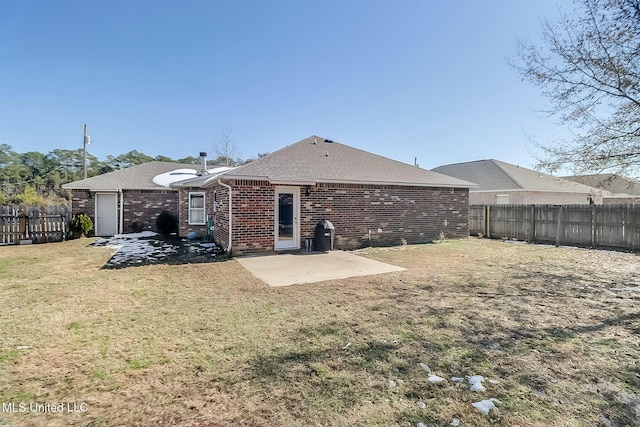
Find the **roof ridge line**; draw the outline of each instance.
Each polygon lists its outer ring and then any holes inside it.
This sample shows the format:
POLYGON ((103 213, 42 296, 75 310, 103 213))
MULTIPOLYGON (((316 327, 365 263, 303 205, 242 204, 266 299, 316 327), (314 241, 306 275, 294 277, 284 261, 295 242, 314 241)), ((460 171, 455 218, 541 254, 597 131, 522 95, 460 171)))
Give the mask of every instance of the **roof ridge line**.
MULTIPOLYGON (((491 162, 501 171, 513 182, 515 183, 517 187, 521 189, 525 189, 525 187, 511 174, 504 169, 499 163, 502 163, 507 164, 509 163, 499 161, 499 160, 494 159, 490 159, 491 162)), ((512 165, 518 167, 520 166, 514 165, 512 165)))
POLYGON ((264 159, 270 158, 275 154, 285 150, 306 140, 314 137, 319 138, 323 138, 314 134, 310 136, 302 139, 296 142, 287 145, 272 152, 270 152, 263 156, 253 160, 251 162, 245 163, 236 167, 236 169, 240 169, 242 170, 245 166, 253 164, 253 165, 261 163, 265 161, 264 159))
POLYGON ((491 158, 490 158, 488 159, 482 159, 474 160, 459 162, 451 163, 437 166, 431 170, 441 167, 445 167, 463 165, 473 163, 477 163, 491 161, 496 160, 491 158))

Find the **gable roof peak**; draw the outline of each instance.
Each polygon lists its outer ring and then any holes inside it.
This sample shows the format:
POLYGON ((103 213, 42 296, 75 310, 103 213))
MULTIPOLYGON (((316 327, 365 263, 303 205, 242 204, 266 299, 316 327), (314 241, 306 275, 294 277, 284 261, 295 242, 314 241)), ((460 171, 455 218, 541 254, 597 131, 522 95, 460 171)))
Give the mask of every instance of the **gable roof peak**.
POLYGON ((319 182, 328 183, 351 183, 453 187, 472 187, 472 183, 443 175, 346 145, 336 141, 316 135, 312 135, 297 142, 237 168, 224 174, 223 179, 244 179, 265 180, 274 184, 313 185, 319 182))
POLYGON ((518 190, 545 191, 576 192, 590 193, 597 189, 538 171, 494 159, 441 166, 433 169, 438 172, 447 174, 462 179, 475 182, 480 185, 477 191, 495 191, 518 190))

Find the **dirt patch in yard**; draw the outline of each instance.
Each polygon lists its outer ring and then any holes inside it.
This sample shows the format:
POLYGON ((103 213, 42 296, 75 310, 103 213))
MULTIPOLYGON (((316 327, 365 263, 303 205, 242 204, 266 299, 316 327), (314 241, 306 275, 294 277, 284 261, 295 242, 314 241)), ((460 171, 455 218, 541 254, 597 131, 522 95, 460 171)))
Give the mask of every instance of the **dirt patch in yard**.
POLYGON ((10 425, 238 425, 257 426, 357 425, 380 426, 450 425, 455 417, 465 426, 632 426, 640 424, 640 257, 630 254, 464 239, 436 244, 360 250, 360 255, 403 267, 408 271, 272 289, 254 278, 235 261, 192 265, 155 265, 109 270, 99 268, 110 258, 111 250, 87 247, 76 242, 0 249, 0 402, 87 402, 88 412, 70 414, 0 413, 0 420, 10 425), (468 382, 451 379, 482 374, 486 391, 472 392, 468 382), (497 407, 484 416, 472 403, 491 398, 498 399, 497 407), (446 381, 434 384, 420 362, 446 381))

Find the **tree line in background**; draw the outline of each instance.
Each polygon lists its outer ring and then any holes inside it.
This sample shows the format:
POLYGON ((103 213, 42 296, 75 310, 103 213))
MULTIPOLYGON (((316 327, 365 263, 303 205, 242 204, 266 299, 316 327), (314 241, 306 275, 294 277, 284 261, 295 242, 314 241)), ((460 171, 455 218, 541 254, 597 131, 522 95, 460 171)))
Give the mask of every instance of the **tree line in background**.
MULTIPOLYGON (((55 149, 46 154, 35 151, 20 153, 15 152, 9 144, 0 144, 0 205, 9 204, 33 206, 55 204, 67 204, 70 199, 69 191, 62 189, 60 185, 84 178, 83 167, 83 152, 81 148, 75 150, 55 149)), ((162 161, 186 164, 200 164, 200 158, 191 156, 175 160, 169 157, 161 155, 153 157, 134 150, 115 156, 110 155, 102 161, 87 152, 87 178, 152 161, 162 161)), ((228 165, 233 166, 249 162, 254 159, 231 158, 219 153, 216 159, 207 162, 211 165, 228 165)), ((258 158, 266 155, 258 153, 258 158)))

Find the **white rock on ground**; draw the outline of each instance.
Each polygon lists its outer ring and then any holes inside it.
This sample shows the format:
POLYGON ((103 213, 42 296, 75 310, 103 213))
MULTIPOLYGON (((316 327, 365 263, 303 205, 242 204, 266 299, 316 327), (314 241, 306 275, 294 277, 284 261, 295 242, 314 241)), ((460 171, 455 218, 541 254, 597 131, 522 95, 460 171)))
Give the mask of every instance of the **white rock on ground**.
POLYGON ((441 383, 445 381, 446 381, 446 379, 436 375, 432 373, 432 372, 429 366, 423 363, 419 363, 418 366, 422 368, 424 370, 429 374, 428 381, 434 383, 441 383))
POLYGON ((158 234, 152 231, 141 231, 143 232, 136 233, 116 234, 112 236, 112 239, 130 239, 155 236, 158 234))
POLYGON ((441 377, 434 374, 430 374, 428 378, 428 381, 432 383, 438 384, 446 381, 446 379, 441 377))
POLYGON ((482 382, 484 379, 484 377, 479 375, 476 375, 472 376, 466 376, 467 380, 471 386, 471 391, 486 391, 486 389, 483 385, 482 382))
POLYGON ((499 404, 503 403, 497 399, 493 398, 488 399, 472 403, 472 406, 484 413, 486 415, 488 415, 490 410, 495 409, 497 409, 496 404, 495 406, 494 402, 499 404))
POLYGON ((427 365, 423 363, 419 363, 418 366, 419 366, 423 369, 428 373, 431 374, 431 370, 428 365, 427 365))

